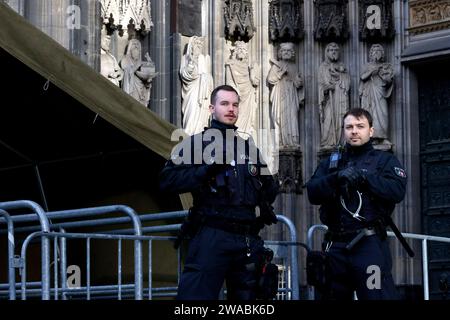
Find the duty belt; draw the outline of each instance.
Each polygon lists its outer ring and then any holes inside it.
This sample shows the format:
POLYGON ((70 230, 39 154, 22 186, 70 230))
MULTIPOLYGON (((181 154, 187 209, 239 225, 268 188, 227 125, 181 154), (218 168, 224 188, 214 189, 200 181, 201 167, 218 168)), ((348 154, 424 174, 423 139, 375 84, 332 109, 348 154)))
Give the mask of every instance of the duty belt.
POLYGON ((245 221, 239 222, 235 220, 231 220, 215 217, 205 217, 204 225, 213 228, 219 229, 227 232, 244 235, 252 235, 257 236, 260 230, 260 229, 255 222, 251 221, 245 221))
POLYGON ((377 234, 377 232, 374 228, 370 227, 366 228, 360 229, 354 232, 345 233, 345 232, 341 233, 331 232, 332 231, 327 232, 325 240, 332 242, 343 242, 347 243, 346 247, 344 247, 348 250, 351 250, 355 244, 361 240, 364 236, 369 236, 377 234))

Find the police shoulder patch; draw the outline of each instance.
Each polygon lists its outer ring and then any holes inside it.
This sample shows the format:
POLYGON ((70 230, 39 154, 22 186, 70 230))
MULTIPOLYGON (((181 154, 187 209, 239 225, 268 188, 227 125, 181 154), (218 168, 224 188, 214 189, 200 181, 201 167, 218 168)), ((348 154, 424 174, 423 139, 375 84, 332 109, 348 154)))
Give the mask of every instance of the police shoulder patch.
POLYGON ((398 167, 394 167, 395 174, 400 177, 405 178, 407 177, 406 173, 404 169, 398 167))

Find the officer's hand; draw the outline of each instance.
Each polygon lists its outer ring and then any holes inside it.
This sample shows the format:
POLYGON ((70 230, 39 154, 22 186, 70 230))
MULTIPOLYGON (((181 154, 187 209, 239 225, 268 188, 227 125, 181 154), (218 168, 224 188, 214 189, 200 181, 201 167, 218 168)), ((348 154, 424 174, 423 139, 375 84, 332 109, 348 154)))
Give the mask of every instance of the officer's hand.
POLYGON ((269 225, 276 224, 278 221, 275 213, 274 212, 274 208, 267 202, 263 201, 263 202, 259 204, 260 214, 260 219, 265 223, 263 224, 269 225))
POLYGON ((338 172, 338 181, 340 186, 345 186, 350 187, 357 188, 361 186, 365 180, 365 177, 362 171, 353 166, 342 170, 338 172))

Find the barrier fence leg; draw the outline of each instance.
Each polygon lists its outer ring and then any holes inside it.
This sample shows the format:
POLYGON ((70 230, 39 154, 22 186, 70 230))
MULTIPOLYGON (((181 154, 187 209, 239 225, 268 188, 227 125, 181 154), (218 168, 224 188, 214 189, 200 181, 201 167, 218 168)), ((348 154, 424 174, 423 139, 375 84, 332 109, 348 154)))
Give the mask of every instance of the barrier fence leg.
POLYGON ((8 272, 9 294, 9 300, 16 300, 15 277, 15 269, 14 258, 15 246, 14 231, 13 222, 9 214, 4 210, 0 208, 0 215, 6 220, 8 232, 7 234, 8 240, 8 272))
POLYGON ((142 247, 142 240, 136 240, 134 241, 135 253, 135 299, 138 300, 142 300, 143 298, 143 280, 142 247))

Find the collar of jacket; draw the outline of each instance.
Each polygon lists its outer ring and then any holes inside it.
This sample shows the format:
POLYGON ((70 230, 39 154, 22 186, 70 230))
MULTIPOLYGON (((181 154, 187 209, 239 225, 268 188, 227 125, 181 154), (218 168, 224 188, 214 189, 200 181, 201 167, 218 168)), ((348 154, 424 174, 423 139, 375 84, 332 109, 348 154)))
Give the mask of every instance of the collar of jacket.
POLYGON ((354 147, 347 143, 345 147, 346 152, 351 155, 359 155, 367 152, 374 149, 373 147, 372 140, 371 138, 368 142, 363 145, 354 147))
POLYGON ((233 125, 230 125, 222 123, 214 119, 212 119, 210 128, 218 129, 222 131, 224 131, 228 129, 231 129, 235 131, 237 130, 237 127, 233 125))

